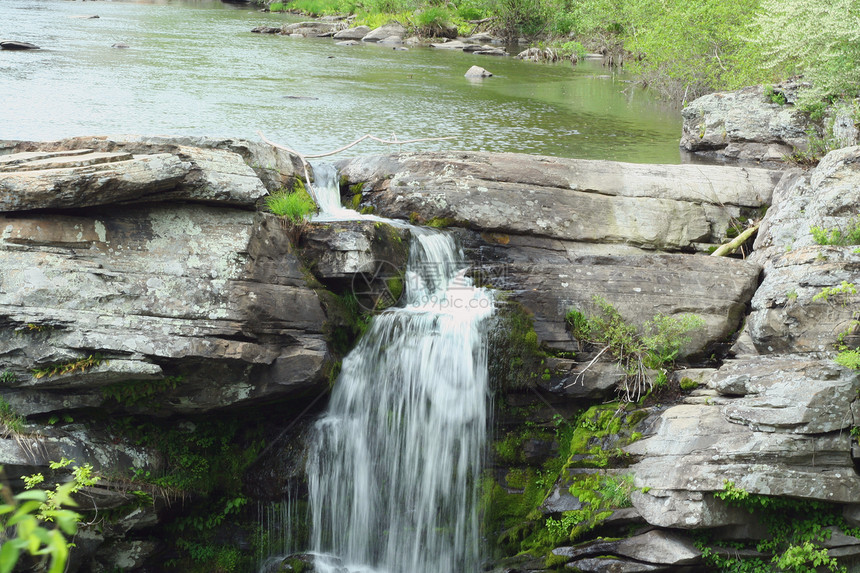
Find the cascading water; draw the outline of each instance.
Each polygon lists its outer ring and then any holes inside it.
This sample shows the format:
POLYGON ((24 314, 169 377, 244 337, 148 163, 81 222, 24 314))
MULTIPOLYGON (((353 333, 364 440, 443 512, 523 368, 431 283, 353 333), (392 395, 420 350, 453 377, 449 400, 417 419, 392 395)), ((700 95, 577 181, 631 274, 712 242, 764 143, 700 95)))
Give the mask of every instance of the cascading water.
MULTIPOLYGON (((307 466, 311 516, 311 548, 317 555, 317 571, 374 571, 390 573, 478 572, 481 556, 476 498, 486 437, 488 400, 486 320, 494 311, 490 292, 473 286, 465 276, 466 266, 453 240, 443 232, 411 227, 413 239, 405 282, 405 305, 379 314, 354 350, 345 359, 327 411, 316 424, 307 466)), ((337 199, 321 202, 321 208, 331 202, 341 211, 337 199)))

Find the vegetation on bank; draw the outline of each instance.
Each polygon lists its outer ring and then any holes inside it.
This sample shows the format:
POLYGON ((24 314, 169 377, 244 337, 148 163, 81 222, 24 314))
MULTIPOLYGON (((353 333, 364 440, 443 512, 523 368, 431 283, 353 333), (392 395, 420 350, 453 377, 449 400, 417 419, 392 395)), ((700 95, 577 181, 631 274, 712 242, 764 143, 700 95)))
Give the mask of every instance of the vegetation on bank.
POLYGON ((295 0, 270 4, 270 9, 294 10, 312 15, 355 14, 355 23, 376 26, 395 19, 417 33, 431 33, 447 23, 455 25, 460 35, 489 30, 511 40, 523 38, 530 42, 560 46, 567 42, 579 41, 588 49, 602 52, 640 75, 642 81, 678 101, 687 101, 709 92, 755 84, 770 84, 800 73, 813 84, 800 99, 807 106, 837 98, 854 99, 860 86, 860 27, 856 26, 860 3, 856 0, 668 0, 658 3, 645 0, 455 0, 443 4, 426 0, 295 0))

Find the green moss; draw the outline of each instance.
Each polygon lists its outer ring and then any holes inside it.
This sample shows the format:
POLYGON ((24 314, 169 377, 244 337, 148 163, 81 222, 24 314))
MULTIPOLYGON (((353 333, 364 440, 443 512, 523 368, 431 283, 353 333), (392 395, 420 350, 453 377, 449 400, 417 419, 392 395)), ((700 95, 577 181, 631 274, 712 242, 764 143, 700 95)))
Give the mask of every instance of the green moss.
POLYGON ((446 218, 434 217, 427 221, 426 225, 430 227, 437 228, 446 228, 454 225, 458 222, 452 218, 446 218))
POLYGON ((682 377, 679 383, 680 387, 683 391, 690 391, 698 388, 699 384, 694 380, 688 377, 682 377))
POLYGON ((359 210, 361 201, 362 201, 363 195, 359 192, 354 194, 351 201, 352 209, 357 210, 359 210))
POLYGON ((533 318, 520 304, 512 302, 502 302, 494 318, 496 324, 490 333, 490 354, 489 361, 491 378, 500 390, 504 392, 533 387, 545 372, 542 363, 548 355, 539 347, 539 340, 533 326, 533 318))

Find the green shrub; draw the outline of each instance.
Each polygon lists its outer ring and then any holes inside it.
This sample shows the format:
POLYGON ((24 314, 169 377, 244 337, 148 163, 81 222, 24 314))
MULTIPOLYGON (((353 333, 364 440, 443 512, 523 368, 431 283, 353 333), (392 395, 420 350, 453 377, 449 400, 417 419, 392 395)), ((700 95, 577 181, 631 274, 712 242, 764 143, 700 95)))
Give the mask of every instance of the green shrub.
POLYGON ((451 15, 449 11, 442 7, 433 6, 415 13, 414 23, 419 29, 435 31, 441 29, 442 25, 451 21, 451 15))
POLYGON ((626 386, 626 400, 637 401, 645 391, 645 387, 652 388, 655 384, 648 370, 659 370, 656 382, 665 384, 667 380, 664 369, 674 363, 682 348, 689 340, 688 333, 704 326, 704 320, 698 316, 686 314, 675 317, 656 315, 642 326, 641 330, 624 320, 617 309, 601 297, 594 295, 593 300, 599 311, 589 317, 575 309, 568 311, 566 320, 574 337, 583 342, 602 347, 600 353, 609 353, 627 375, 626 386))
POLYGON ((857 96, 860 85, 860 31, 855 24, 860 11, 860 5, 850 0, 833 1, 829 0, 762 0, 761 8, 754 21, 754 34, 758 47, 766 57, 765 63, 778 75, 786 77, 800 72, 814 87, 799 95, 801 103, 818 101, 829 96, 845 95, 852 97, 857 96))
POLYGON ((304 188, 291 192, 283 190, 278 191, 266 197, 265 201, 268 208, 273 214, 286 218, 294 223, 301 223, 316 211, 316 206, 313 200, 304 188))
POLYGON ((860 244, 860 217, 855 217, 849 222, 847 227, 843 230, 838 228, 826 229, 816 226, 810 227, 810 232, 818 245, 833 245, 837 246, 854 245, 860 244))
POLYGON ((856 370, 860 370, 860 350, 856 349, 849 350, 844 350, 840 352, 835 359, 837 363, 845 367, 856 370))
POLYGON ((286 10, 286 4, 282 2, 272 2, 268 7, 271 13, 272 12, 278 12, 286 10))

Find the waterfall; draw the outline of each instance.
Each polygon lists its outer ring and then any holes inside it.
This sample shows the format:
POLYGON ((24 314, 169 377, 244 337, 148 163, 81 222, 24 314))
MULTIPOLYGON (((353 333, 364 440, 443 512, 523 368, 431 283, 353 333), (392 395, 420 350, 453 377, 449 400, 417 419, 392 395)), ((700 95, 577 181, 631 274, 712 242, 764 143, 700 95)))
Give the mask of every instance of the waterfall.
POLYGON ((307 464, 311 526, 311 549, 317 554, 316 569, 323 573, 339 571, 393 573, 478 572, 481 558, 477 504, 477 485, 486 441, 488 396, 486 319, 494 310, 490 292, 470 285, 463 257, 451 237, 439 231, 411 227, 413 239, 405 280, 406 305, 378 314, 354 350, 345 358, 326 413, 316 423, 307 464))

